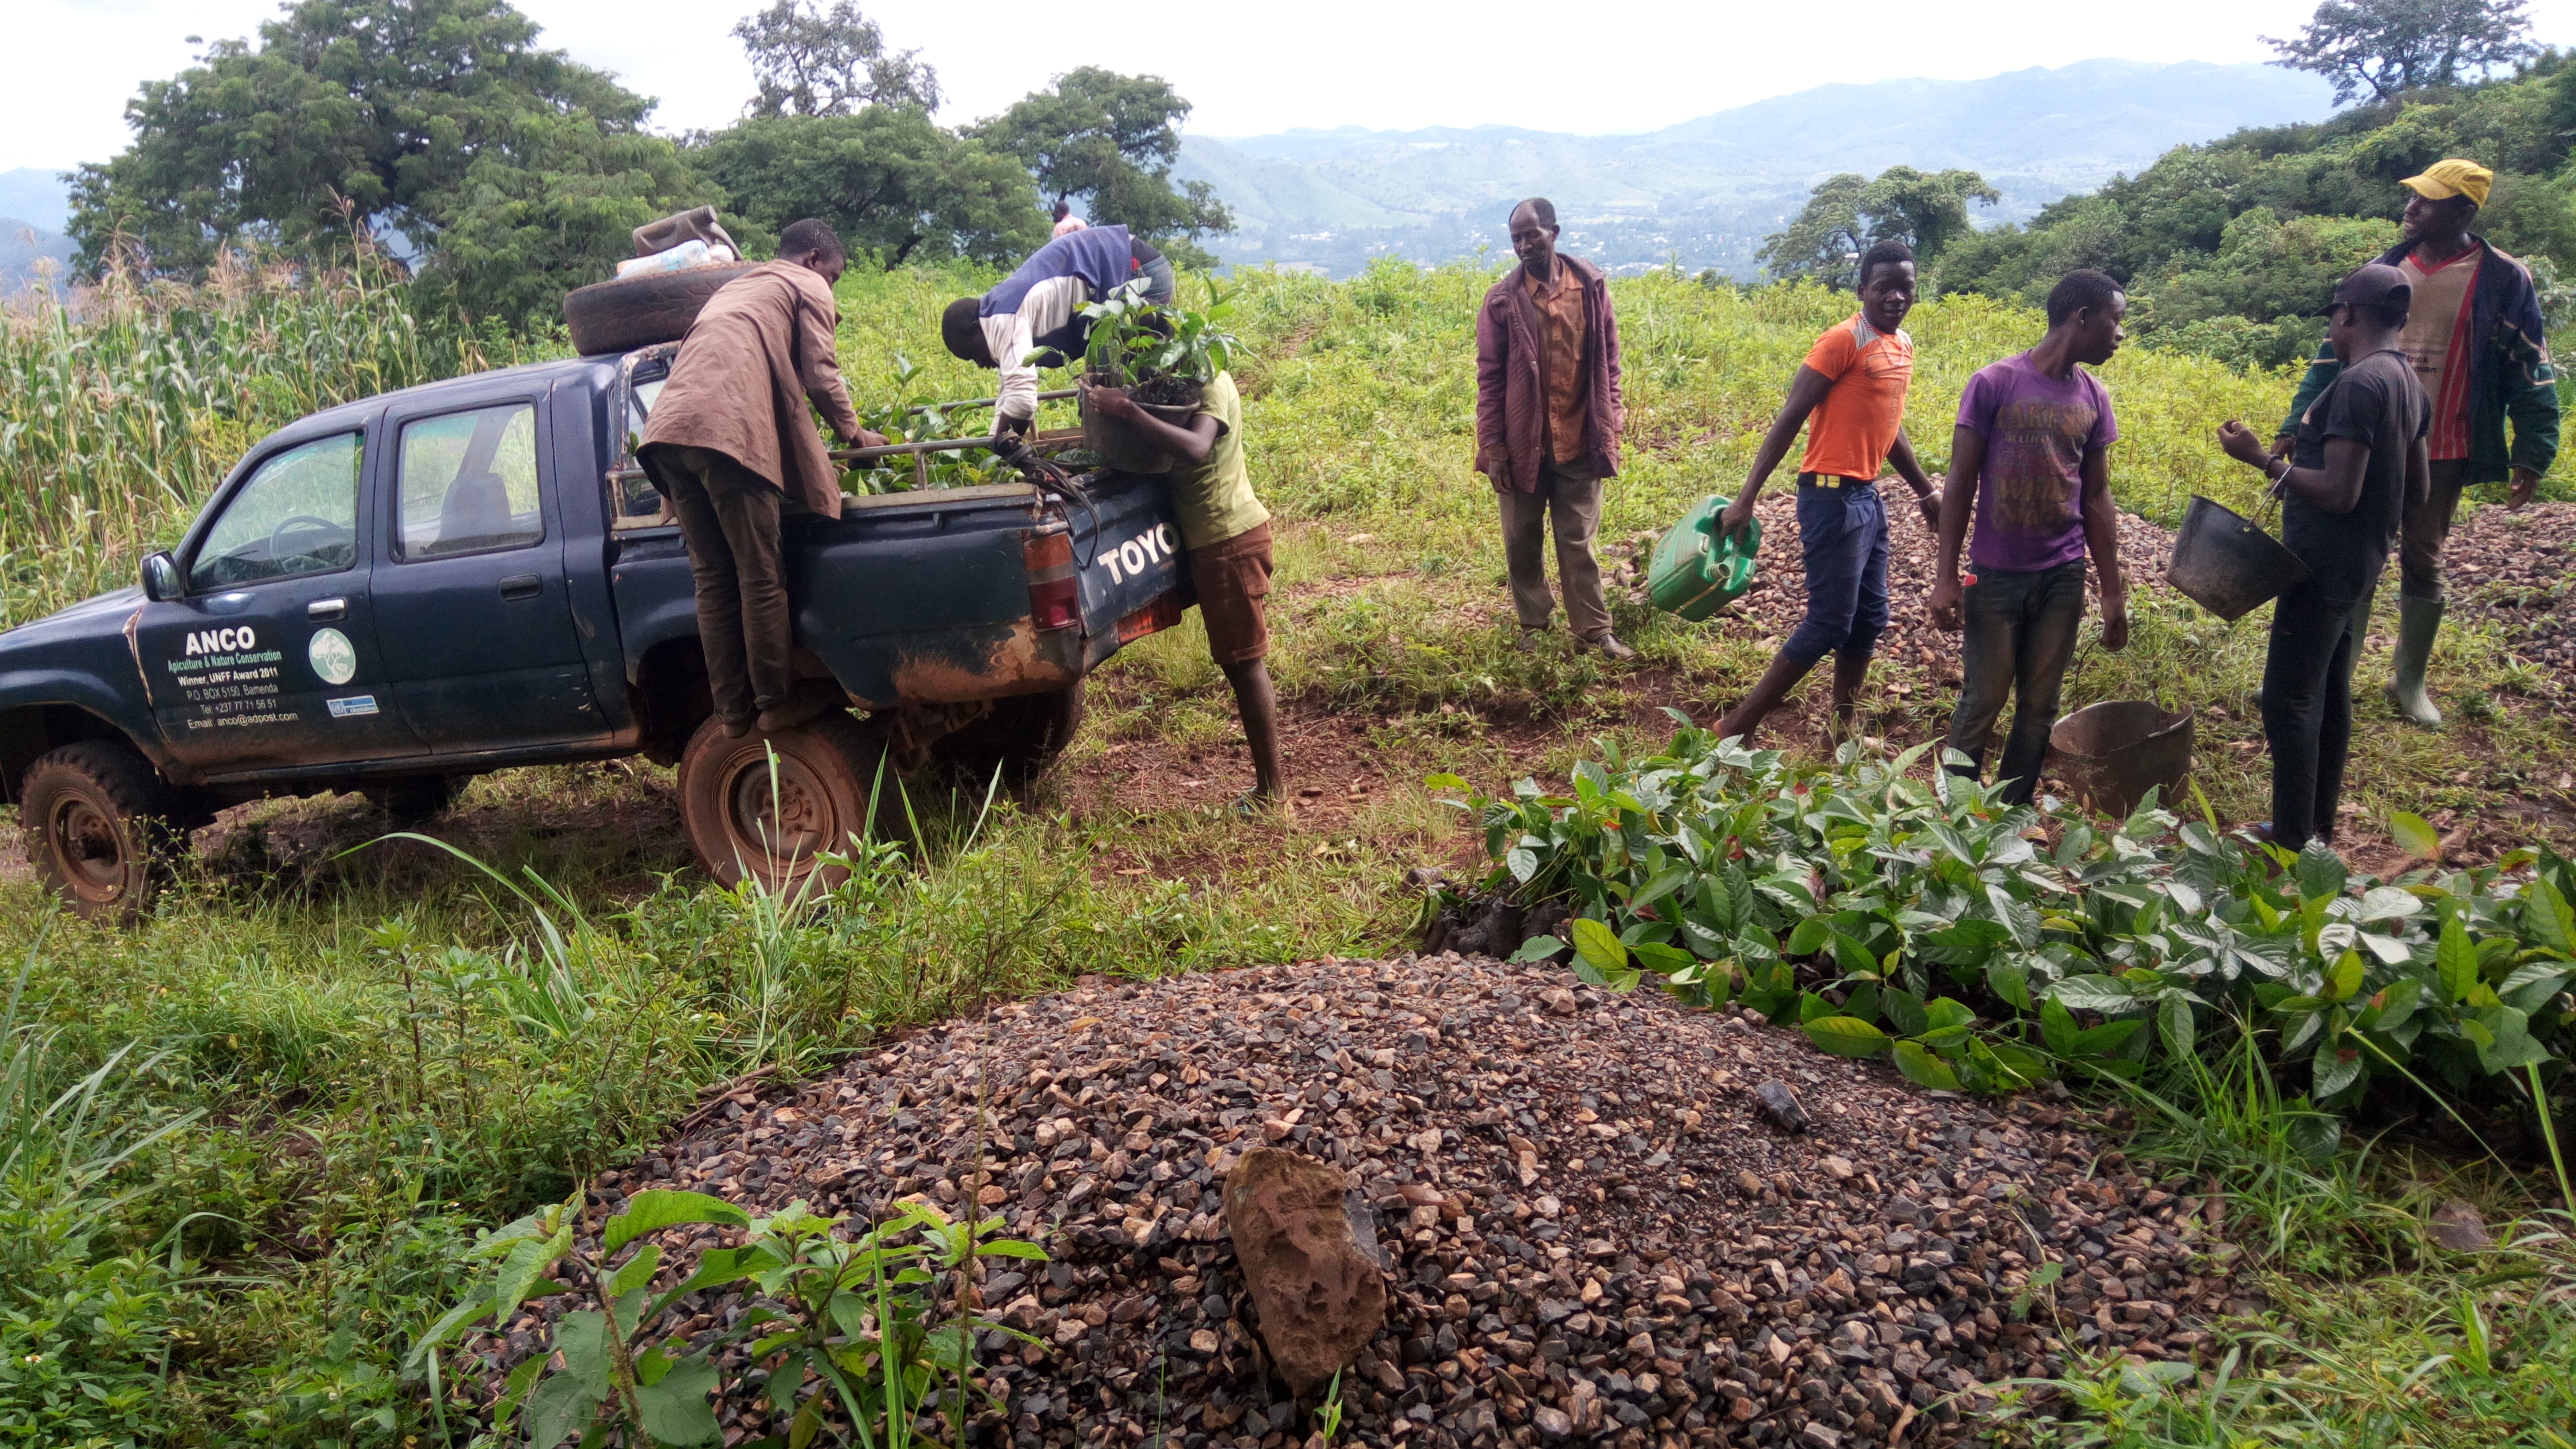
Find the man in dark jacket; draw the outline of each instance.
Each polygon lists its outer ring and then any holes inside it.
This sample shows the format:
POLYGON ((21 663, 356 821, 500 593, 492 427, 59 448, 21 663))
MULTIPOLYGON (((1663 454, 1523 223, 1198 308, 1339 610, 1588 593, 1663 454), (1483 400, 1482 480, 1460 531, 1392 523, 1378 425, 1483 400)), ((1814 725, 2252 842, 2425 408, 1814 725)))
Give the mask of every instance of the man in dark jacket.
POLYGON ((1615 659, 1634 658, 1634 651, 1614 636, 1592 543, 1599 519, 1602 480, 1615 475, 1623 417, 1620 351, 1615 318, 1601 268, 1555 251, 1559 228, 1551 202, 1535 197, 1516 206, 1509 221, 1512 244, 1522 262, 1491 287, 1478 314, 1477 470, 1489 477, 1499 497, 1511 591, 1526 648, 1543 636, 1555 606, 1545 578, 1542 543, 1551 523, 1569 625, 1579 647, 1595 649, 1615 659))
POLYGON ((792 624, 781 551, 781 513, 790 508, 839 517, 839 478, 818 435, 809 402, 819 406, 843 443, 876 446, 884 439, 860 426, 839 371, 835 343, 838 316, 832 288, 844 268, 844 247, 826 222, 805 218, 791 223, 780 234, 780 256, 716 291, 691 326, 646 422, 638 459, 676 514, 692 563, 699 627, 716 718, 731 737, 788 730, 820 714, 831 702, 821 693, 797 694, 792 667, 792 624))
MULTIPOLYGON (((2431 404, 2428 443, 2432 484, 2426 498, 2405 508, 2401 529, 2400 633, 2388 698, 2403 716, 2427 728, 2443 722, 2425 687, 2425 673, 2444 611, 2441 554, 2463 486, 2511 480, 2508 507, 2526 505, 2554 458, 2559 442, 2559 405, 2535 287, 2526 266, 2469 231, 2493 180, 2491 172, 2471 161, 2446 158, 2403 182, 2412 192, 2403 215, 2404 240, 2378 259, 2403 274, 2413 295, 2402 346, 2431 404)), ((2341 373, 2330 342, 2312 363, 2275 442, 2274 456, 2285 456, 2303 417, 2341 373)))
POLYGON ((1038 408, 1038 365, 1031 353, 1050 353, 1069 360, 1085 350, 1089 325, 1080 310, 1133 280, 1143 282, 1147 299, 1166 305, 1175 297, 1176 277, 1170 260, 1121 224, 1080 228, 1058 236, 982 296, 955 299, 942 318, 943 342, 957 358, 1001 371, 996 414, 1002 430, 1026 433, 1038 408))

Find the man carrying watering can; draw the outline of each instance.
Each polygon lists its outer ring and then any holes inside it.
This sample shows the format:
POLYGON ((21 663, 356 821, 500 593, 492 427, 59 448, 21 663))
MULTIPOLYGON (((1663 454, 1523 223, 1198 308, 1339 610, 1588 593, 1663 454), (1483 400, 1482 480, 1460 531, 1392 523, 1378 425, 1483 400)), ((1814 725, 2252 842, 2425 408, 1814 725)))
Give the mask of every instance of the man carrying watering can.
POLYGON ((1929 606, 1933 622, 1944 631, 1965 631, 1962 691, 1946 745, 1972 762, 1960 772, 1973 779, 1983 767, 1989 737, 2008 695, 2019 694, 2013 725, 1997 773, 2006 803, 2027 804, 2033 796, 2084 610, 2087 553, 2100 574, 2105 648, 2124 649, 2129 628, 2106 449, 2118 436, 2107 389, 2081 366, 2106 363, 2124 338, 2125 295, 2111 276, 2087 268, 2062 277, 2047 300, 2048 331, 2034 349, 1979 370, 1963 392, 1939 525, 1939 552, 1929 606), (1973 515, 1977 531, 1969 553, 1975 572, 1963 594, 1957 562, 1973 515))
POLYGON ((2332 841, 2351 728, 2350 680, 2376 586, 2401 517, 2422 505, 2433 489, 2427 441, 2431 405, 2401 345, 2413 301, 2410 284, 2396 267, 2372 263, 2349 275, 2334 292, 2326 338, 2339 364, 2335 379, 2299 414, 2290 457, 2268 454, 2258 436, 2233 419, 2221 426, 2218 440, 2230 457, 2262 470, 2284 503, 2282 544, 2310 570, 2275 603, 2261 697, 2264 725, 2273 760, 2271 841, 2295 852, 2312 839, 2332 841))
MULTIPOLYGON (((2402 219, 2404 240, 2378 259, 2403 274, 2413 299, 2400 345, 2430 401, 2430 493, 2403 516, 2401 540, 2400 631, 2392 680, 2385 691, 2391 705, 2416 725, 2438 727, 2443 719, 2425 687, 2425 673, 2445 609, 2441 555, 2464 486, 2510 479, 2509 508, 2528 504, 2558 449, 2560 422, 2556 383, 2535 288, 2527 267, 2468 230, 2488 196, 2493 173, 2472 161, 2445 158, 2401 183, 2411 190, 2402 219)), ((2287 456, 2301 418, 2340 374, 2330 341, 2312 363, 2272 450, 2275 457, 2287 456)))
POLYGON ((1716 524, 1718 537, 1735 536, 1750 527, 1758 494, 1805 424, 1809 442, 1798 475, 1797 515, 1807 590, 1807 613, 1749 695, 1719 722, 1717 735, 1750 739, 1764 718, 1828 651, 1836 655, 1832 701, 1837 728, 1847 729, 1877 640, 1888 622, 1886 515, 1875 484, 1883 465, 1891 463, 1912 489, 1927 521, 1938 526, 1940 500, 1901 427, 1912 366, 1912 342, 1899 326, 1916 299, 1916 267, 1912 251, 1900 241, 1874 244, 1858 262, 1859 313, 1823 334, 1793 378, 1788 396, 1757 453, 1747 483, 1716 524))

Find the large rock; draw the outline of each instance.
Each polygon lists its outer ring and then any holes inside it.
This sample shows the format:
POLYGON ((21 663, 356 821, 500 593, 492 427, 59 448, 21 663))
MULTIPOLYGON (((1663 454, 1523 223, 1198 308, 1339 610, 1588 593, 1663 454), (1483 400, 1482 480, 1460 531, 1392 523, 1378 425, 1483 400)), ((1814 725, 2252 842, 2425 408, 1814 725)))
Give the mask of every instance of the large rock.
POLYGON ((1228 1175, 1224 1196, 1225 1222, 1258 1314, 1258 1331, 1281 1377, 1301 1396, 1318 1392, 1353 1359, 1385 1323, 1386 1296, 1380 1270, 1356 1239, 1344 1199, 1348 1185, 1342 1173, 1319 1160, 1281 1149, 1257 1148, 1245 1154, 1228 1175))

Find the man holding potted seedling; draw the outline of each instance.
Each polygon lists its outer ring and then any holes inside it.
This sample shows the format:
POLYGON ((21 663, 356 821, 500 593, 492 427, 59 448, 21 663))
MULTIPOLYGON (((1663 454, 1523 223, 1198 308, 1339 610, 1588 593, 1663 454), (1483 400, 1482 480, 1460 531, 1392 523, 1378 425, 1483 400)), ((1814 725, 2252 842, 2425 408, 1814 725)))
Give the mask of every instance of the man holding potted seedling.
POLYGON ((997 433, 1027 433, 1037 415, 1040 361, 1051 352, 1056 365, 1083 352, 1089 330, 1081 309, 1107 297, 1131 280, 1143 280, 1146 300, 1167 305, 1175 294, 1175 275, 1169 259, 1121 225, 1082 227, 1056 237, 982 297, 959 298, 949 304, 942 317, 943 342, 956 357, 1001 372, 996 405, 997 433))
POLYGON ((1577 645, 1622 661, 1635 655, 1613 632, 1594 547, 1603 481, 1616 473, 1623 419, 1620 346, 1605 274, 1593 263, 1557 253, 1558 226, 1551 201, 1534 197, 1516 206, 1509 219, 1511 242, 1522 262, 1491 287, 1478 314, 1477 470, 1488 476, 1499 498, 1510 587, 1525 649, 1544 636, 1555 606, 1545 576, 1542 543, 1551 526, 1568 621, 1577 645))

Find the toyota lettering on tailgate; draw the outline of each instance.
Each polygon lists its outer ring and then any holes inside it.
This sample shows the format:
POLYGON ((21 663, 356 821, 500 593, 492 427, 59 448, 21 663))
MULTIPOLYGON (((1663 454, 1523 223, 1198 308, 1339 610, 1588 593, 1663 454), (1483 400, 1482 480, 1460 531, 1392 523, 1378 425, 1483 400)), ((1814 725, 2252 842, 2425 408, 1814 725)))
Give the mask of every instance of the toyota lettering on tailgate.
POLYGON ((1130 577, 1144 573, 1151 565, 1165 560, 1177 553, 1177 542, 1171 523, 1161 523, 1123 542, 1113 549, 1103 548, 1099 560, 1109 568, 1113 583, 1123 583, 1130 577))

